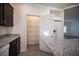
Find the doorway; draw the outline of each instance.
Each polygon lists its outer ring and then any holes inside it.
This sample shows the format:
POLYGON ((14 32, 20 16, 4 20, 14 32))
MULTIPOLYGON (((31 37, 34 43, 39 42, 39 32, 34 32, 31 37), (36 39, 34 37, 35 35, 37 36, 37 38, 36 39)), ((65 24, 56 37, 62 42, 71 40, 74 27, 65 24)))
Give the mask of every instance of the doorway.
POLYGON ((35 44, 39 44, 39 37, 40 29, 39 31, 40 27, 40 16, 30 15, 28 15, 27 18, 27 43, 28 45, 35 44))

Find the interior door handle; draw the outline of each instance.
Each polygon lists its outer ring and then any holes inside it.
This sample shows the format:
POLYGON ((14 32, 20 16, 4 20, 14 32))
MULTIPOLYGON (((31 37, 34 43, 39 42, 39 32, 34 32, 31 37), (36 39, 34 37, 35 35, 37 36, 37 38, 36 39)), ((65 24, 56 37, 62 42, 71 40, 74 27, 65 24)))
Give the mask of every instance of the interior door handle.
POLYGON ((6 24, 6 21, 4 19, 4 24, 6 24))
POLYGON ((57 30, 53 30, 54 34, 56 31, 57 30))
POLYGON ((1 18, 0 23, 3 24, 3 19, 2 20, 1 18))

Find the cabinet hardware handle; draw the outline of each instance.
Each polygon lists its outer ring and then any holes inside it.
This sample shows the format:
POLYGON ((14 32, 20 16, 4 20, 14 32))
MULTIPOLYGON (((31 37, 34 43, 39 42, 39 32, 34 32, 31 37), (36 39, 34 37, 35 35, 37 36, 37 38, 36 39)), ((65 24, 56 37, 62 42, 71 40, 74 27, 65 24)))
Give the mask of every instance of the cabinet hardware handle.
POLYGON ((3 24, 3 19, 0 20, 1 24, 3 24))
POLYGON ((4 24, 6 24, 6 21, 4 19, 4 24))

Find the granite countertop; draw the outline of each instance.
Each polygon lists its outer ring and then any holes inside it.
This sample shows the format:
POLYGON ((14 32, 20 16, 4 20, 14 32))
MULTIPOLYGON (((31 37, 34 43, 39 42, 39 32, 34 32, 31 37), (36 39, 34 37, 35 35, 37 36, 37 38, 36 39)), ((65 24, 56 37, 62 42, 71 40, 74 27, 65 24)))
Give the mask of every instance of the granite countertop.
POLYGON ((19 37, 21 36, 18 34, 8 34, 6 35, 0 35, 0 49, 14 40, 19 37))

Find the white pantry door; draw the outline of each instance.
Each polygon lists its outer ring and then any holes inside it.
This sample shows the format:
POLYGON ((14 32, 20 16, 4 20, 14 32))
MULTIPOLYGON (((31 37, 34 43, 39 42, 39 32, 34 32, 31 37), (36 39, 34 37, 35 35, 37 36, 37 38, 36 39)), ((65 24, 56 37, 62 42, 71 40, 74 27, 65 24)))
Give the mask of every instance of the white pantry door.
POLYGON ((62 24, 61 21, 54 21, 54 19, 49 16, 43 16, 41 17, 41 20, 40 20, 41 22, 40 23, 41 23, 41 26, 40 26, 40 50, 42 50, 54 54, 54 55, 61 55, 61 52, 60 52, 62 50, 63 47, 61 47, 62 42, 61 42, 62 40, 60 39, 61 38, 61 32, 62 30, 61 29, 62 29, 62 24), (61 50, 60 49, 61 49, 61 50))

